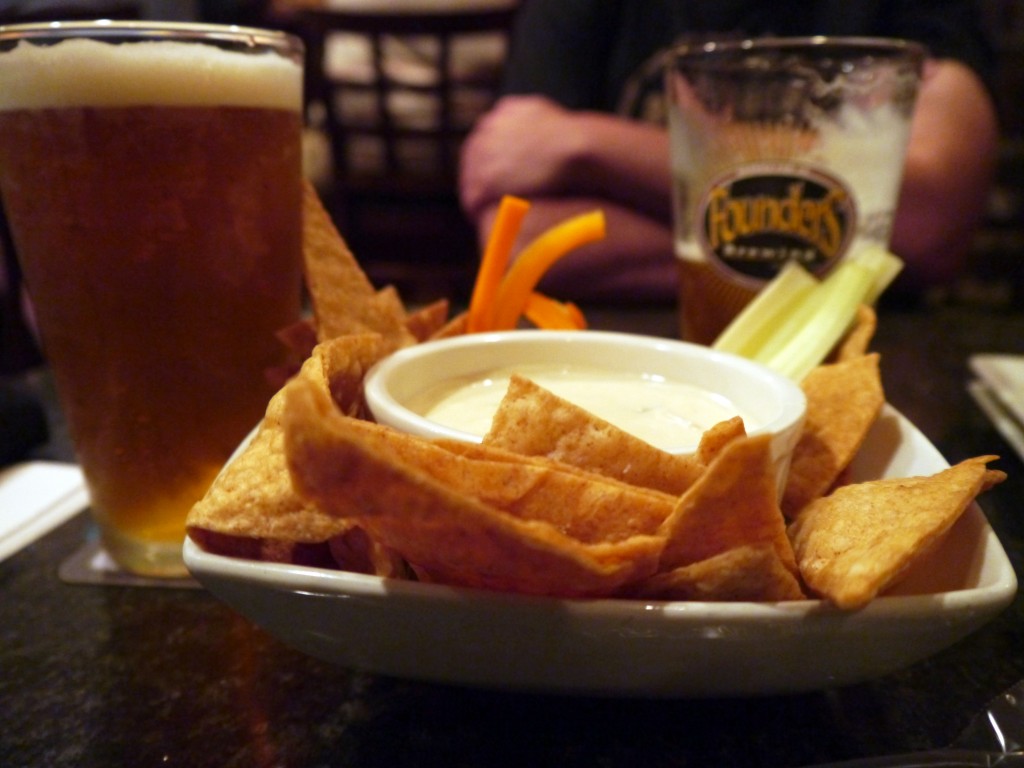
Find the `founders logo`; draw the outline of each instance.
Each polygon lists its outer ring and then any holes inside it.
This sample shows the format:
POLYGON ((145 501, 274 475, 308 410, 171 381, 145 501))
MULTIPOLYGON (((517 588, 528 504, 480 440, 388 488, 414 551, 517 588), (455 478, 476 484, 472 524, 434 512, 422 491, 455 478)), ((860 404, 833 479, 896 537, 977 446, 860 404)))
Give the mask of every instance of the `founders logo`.
POLYGON ((819 170, 788 163, 765 163, 743 166, 715 179, 707 189, 699 214, 699 235, 711 260, 719 266, 757 282, 772 278, 785 262, 795 259, 813 273, 824 271, 843 255, 856 228, 856 211, 852 194, 839 180, 819 170))

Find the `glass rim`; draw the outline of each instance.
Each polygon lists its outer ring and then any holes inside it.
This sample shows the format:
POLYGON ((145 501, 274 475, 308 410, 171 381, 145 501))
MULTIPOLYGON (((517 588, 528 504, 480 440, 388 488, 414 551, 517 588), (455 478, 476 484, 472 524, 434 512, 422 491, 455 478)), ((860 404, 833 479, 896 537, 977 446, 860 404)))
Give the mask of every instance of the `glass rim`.
POLYGON ((785 37, 774 36, 734 38, 682 42, 672 47, 670 52, 672 60, 677 60, 719 55, 723 56, 742 55, 772 50, 783 52, 804 52, 813 53, 818 51, 843 52, 860 55, 871 54, 892 58, 903 58, 920 65, 927 56, 927 48, 921 43, 907 39, 891 37, 817 35, 785 37))
POLYGON ((0 42, 19 40, 55 41, 79 37, 101 40, 105 39, 127 41, 136 38, 140 40, 205 40, 248 47, 269 47, 301 52, 305 48, 300 37, 281 30, 235 25, 189 22, 134 20, 126 21, 118 20, 99 19, 89 20, 35 22, 0 26, 0 42))

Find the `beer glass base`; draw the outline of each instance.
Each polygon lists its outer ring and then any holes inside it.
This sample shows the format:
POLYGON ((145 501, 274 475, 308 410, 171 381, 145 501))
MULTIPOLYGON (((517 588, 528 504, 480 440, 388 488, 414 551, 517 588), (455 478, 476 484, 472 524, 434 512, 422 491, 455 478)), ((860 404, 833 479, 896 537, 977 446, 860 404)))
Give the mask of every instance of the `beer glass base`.
POLYGON ((103 530, 102 535, 103 545, 110 557, 123 569, 137 575, 158 578, 182 578, 190 575, 182 559, 182 541, 156 541, 142 540, 127 536, 117 531, 103 530))

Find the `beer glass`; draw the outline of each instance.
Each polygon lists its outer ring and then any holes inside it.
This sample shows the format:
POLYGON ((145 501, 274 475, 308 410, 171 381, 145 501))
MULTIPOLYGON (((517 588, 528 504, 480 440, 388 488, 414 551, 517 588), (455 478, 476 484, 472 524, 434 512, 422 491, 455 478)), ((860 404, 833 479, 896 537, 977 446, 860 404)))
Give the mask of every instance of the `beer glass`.
POLYGON ((924 55, 920 45, 893 39, 817 37, 735 40, 684 45, 672 51, 666 74, 673 185, 675 255, 679 266, 681 333, 685 339, 709 344, 786 261, 796 260, 821 277, 866 243, 888 246, 924 55))
POLYGON ((185 575, 181 554, 186 514, 248 431, 258 422, 273 391, 265 372, 286 362, 275 332, 299 318, 301 306, 301 207, 302 43, 279 32, 209 25, 125 22, 67 23, 0 27, 0 190, 46 356, 90 494, 92 510, 108 554, 126 571, 155 576, 185 575))

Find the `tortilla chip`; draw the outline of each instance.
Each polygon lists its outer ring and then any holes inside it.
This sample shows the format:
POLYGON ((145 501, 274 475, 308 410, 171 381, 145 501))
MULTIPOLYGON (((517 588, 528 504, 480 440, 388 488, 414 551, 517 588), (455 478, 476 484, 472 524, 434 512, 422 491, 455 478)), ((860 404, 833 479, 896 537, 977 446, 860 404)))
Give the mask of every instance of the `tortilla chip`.
POLYGON ((863 607, 879 594, 899 581, 913 563, 937 544, 980 492, 1005 479, 1004 473, 986 467, 996 456, 970 458, 933 476, 876 480, 843 487, 808 506, 789 529, 802 577, 810 589, 844 609, 853 610, 863 607))
POLYGON ((359 303, 357 307, 350 307, 349 313, 342 317, 330 317, 328 322, 318 328, 318 337, 322 342, 343 336, 370 333, 380 334, 391 349, 397 349, 415 344, 416 340, 411 331, 407 328, 404 310, 394 291, 385 289, 359 303))
POLYGON ((431 335, 430 340, 440 339, 449 338, 467 333, 468 323, 468 312, 465 311, 455 316, 433 334, 431 335))
POLYGON ((439 438, 429 441, 433 445, 444 448, 448 453, 479 461, 504 462, 519 465, 536 467, 599 482, 620 488, 627 489, 629 493, 649 496, 670 504, 674 503, 674 496, 659 490, 635 485, 593 472, 584 467, 579 467, 545 456, 528 456, 495 445, 467 442, 452 438, 439 438))
POLYGON ((736 439, 726 447, 698 481, 683 495, 662 528, 667 540, 658 570, 666 571, 698 562, 740 546, 766 544, 773 547, 786 568, 795 574, 796 565, 778 504, 771 454, 771 437, 766 435, 736 439))
POLYGON ((431 338, 445 327, 449 318, 450 305, 448 299, 441 299, 426 305, 406 315, 405 325, 417 342, 422 342, 431 338))
POLYGON ((327 542, 312 542, 308 543, 256 538, 226 534, 202 528, 191 528, 188 533, 189 537, 204 551, 232 558, 337 569, 339 564, 333 559, 327 542))
MULTIPOLYGON (((280 390, 271 400, 251 442, 225 468, 202 499, 192 507, 185 523, 189 535, 202 549, 224 555, 275 562, 342 568, 349 571, 387 575, 408 572, 397 556, 358 530, 355 522, 329 515, 296 493, 285 460, 282 421, 285 394, 280 390), (350 542, 343 547, 337 542, 350 542)), ((378 335, 343 338, 317 346, 295 377, 324 392, 337 392, 342 406, 350 409, 361 400, 362 376, 345 379, 344 373, 365 367, 382 343, 378 335), (351 393, 349 384, 359 387, 351 393)))
MULTIPOLYGON (((326 514, 295 492, 285 461, 282 423, 284 396, 282 389, 271 399, 263 419, 250 443, 219 475, 203 498, 191 508, 185 525, 192 536, 198 529, 216 533, 256 540, 261 539, 302 543, 323 542, 349 529, 353 523, 326 514)), ((297 377, 327 391, 321 358, 311 357, 304 364, 297 377)))
POLYGON ((333 319, 346 316, 352 302, 365 302, 375 295, 375 290, 338 231, 313 186, 306 181, 304 185, 303 208, 303 242, 304 274, 316 320, 318 336, 321 340, 339 335, 332 327, 333 319))
POLYGON ((323 377, 333 400, 342 413, 357 418, 366 418, 368 413, 363 394, 365 375, 371 367, 394 350, 381 334, 366 333, 342 336, 320 344, 315 348, 314 353, 321 361, 323 377))
POLYGON ((657 510, 651 516, 648 525, 661 522, 671 511, 676 500, 676 496, 655 489, 629 484, 607 476, 597 474, 587 469, 567 464, 545 456, 526 456, 494 446, 465 442, 452 439, 440 438, 431 442, 455 455, 478 461, 499 462, 532 466, 542 470, 556 472, 563 475, 572 475, 584 482, 592 482, 599 481, 603 487, 616 489, 627 494, 632 498, 647 497, 657 510))
POLYGON ((806 376, 801 385, 807 399, 806 418, 802 434, 794 450, 787 482, 782 499, 782 509, 787 518, 794 519, 806 505, 829 492, 859 450, 876 420, 885 401, 879 368, 879 354, 874 353, 838 363, 819 366, 806 376))
MULTIPOLYGON (((307 405, 303 421, 297 418, 296 436, 301 437, 306 432, 339 441, 358 442, 362 449, 379 452, 386 459, 425 473, 454 492, 471 496, 506 513, 525 520, 542 520, 583 541, 593 542, 639 534, 653 534, 672 511, 675 496, 637 487, 549 460, 538 460, 480 446, 442 441, 429 441, 380 425, 355 419, 344 419, 323 394, 312 387, 304 386, 305 394, 296 398, 316 405, 327 427, 312 423, 311 405, 307 405)), ((353 503, 347 515, 359 516, 359 505, 353 503)), ((339 500, 338 507, 348 502, 339 500)))
POLYGON ((386 285, 378 291, 372 304, 374 312, 379 313, 379 318, 376 314, 370 313, 371 321, 376 325, 375 330, 386 336, 393 336, 397 347, 412 344, 418 341, 409 327, 409 315, 397 289, 392 285, 386 285))
POLYGON ((659 449, 521 376, 513 375, 483 443, 528 456, 544 456, 639 486, 652 488, 676 495, 680 494, 700 477, 706 467, 691 456, 675 455, 659 449))
POLYGON ((805 596, 795 575, 783 564, 774 546, 763 544, 734 548, 697 563, 654 575, 639 586, 636 596, 649 599, 698 601, 745 601, 768 602, 803 599, 805 596))
POLYGON ((307 317, 279 330, 275 335, 285 347, 293 352, 303 360, 309 357, 317 343, 315 324, 307 317))
POLYGON ((840 362, 861 357, 868 354, 869 348, 877 328, 877 315, 873 307, 863 304, 858 307, 853 326, 834 351, 832 361, 840 362))
POLYGON ((545 595, 606 595, 653 573, 664 541, 651 533, 658 518, 668 514, 670 505, 651 506, 648 494, 634 494, 641 509, 632 509, 629 488, 600 482, 582 482, 577 475, 504 462, 474 461, 448 452, 442 447, 383 427, 345 418, 316 387, 299 380, 289 384, 285 419, 286 449, 293 479, 302 493, 333 514, 356 517, 371 535, 402 555, 419 573, 446 583, 545 595))
POLYGON ((351 528, 331 538, 327 543, 333 563, 344 570, 390 578, 401 578, 408 579, 412 577, 412 572, 407 563, 395 552, 370 536, 363 528, 353 524, 351 528))
POLYGON ((323 341, 351 333, 378 332, 399 346, 415 343, 415 339, 405 326, 405 311, 394 290, 377 292, 359 265, 322 204, 314 188, 306 181, 303 202, 303 250, 305 279, 315 319, 318 340, 323 341))
POLYGON ((696 453, 696 460, 705 467, 711 464, 717 457, 733 440, 746 435, 744 423, 741 416, 737 416, 712 426, 703 434, 696 453))

